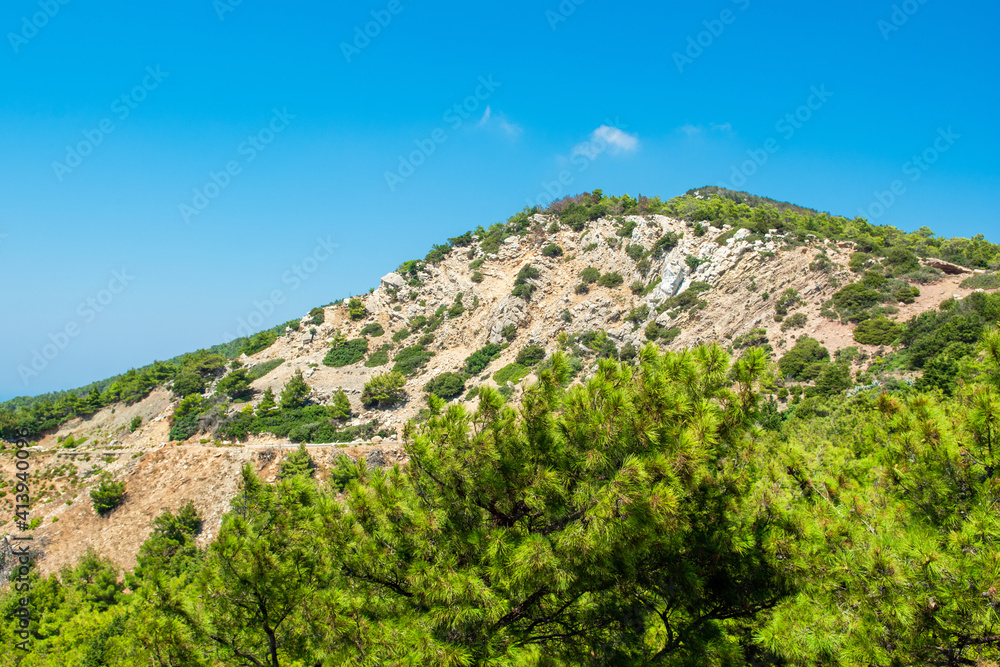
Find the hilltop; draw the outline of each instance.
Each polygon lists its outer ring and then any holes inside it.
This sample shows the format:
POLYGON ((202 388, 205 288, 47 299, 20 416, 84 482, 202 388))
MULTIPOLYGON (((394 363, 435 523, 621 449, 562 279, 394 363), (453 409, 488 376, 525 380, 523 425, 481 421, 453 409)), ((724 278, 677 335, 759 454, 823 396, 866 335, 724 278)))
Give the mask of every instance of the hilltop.
MULTIPOLYGON (((633 363, 647 343, 675 351, 710 342, 736 353, 755 347, 765 349, 778 369, 767 413, 774 422, 817 409, 819 399, 869 386, 915 385, 951 393, 960 381, 982 327, 997 317, 999 247, 984 239, 941 239, 925 228, 912 234, 753 195, 706 187, 668 201, 588 193, 513 216, 507 223, 472 229, 387 273, 370 293, 339 301, 247 339, 154 364, 79 390, 33 399, 17 399, 0 407, 0 435, 10 440, 20 427, 37 443, 33 453, 36 535, 43 549, 42 570, 50 572, 73 562, 92 545, 124 567, 130 567, 158 512, 193 500, 207 520, 202 544, 216 536, 244 462, 251 462, 272 481, 290 443, 325 444, 313 451, 323 479, 335 473, 341 453, 381 466, 409 460, 405 445, 410 425, 428 419, 430 394, 476 409, 481 387, 495 387, 515 404, 558 350, 568 355, 571 383, 593 377, 601 358, 633 363), (126 481, 127 501, 107 518, 95 516, 87 493, 105 476, 126 481), (956 316, 964 319, 965 338, 943 335, 956 316)), ((8 447, 0 461, 6 479, 14 470, 8 447)), ((3 494, 3 510, 12 510, 12 494, 3 494)))

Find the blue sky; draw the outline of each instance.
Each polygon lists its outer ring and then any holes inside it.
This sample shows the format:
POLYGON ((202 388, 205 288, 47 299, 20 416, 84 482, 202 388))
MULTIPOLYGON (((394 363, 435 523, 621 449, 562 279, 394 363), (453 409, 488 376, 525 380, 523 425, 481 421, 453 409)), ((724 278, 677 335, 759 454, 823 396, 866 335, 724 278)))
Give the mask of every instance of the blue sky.
POLYGON ((182 0, 160 6, 114 0, 8 0, 0 12, 0 304, 0 399, 78 386, 152 361, 224 341, 248 320, 267 328, 339 298, 367 291, 384 274, 448 236, 504 219, 564 181, 563 194, 592 190, 669 197, 704 184, 742 184, 741 189, 853 217, 866 210, 905 230, 927 225, 940 234, 1000 238, 997 114, 1000 10, 994 2, 928 0, 823 3, 736 1, 610 4, 599 0, 412 2, 408 0, 282 4, 245 0, 182 0), (47 344, 49 357, 34 376, 20 373, 47 344), (904 189, 884 211, 875 205, 896 180, 904 189))

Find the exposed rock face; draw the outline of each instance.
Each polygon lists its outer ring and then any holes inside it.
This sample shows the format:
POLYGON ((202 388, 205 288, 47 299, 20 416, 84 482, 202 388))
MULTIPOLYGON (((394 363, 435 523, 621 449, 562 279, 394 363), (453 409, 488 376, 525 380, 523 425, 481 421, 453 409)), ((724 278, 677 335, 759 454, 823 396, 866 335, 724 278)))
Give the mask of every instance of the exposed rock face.
POLYGON ((929 259, 924 262, 926 266, 937 269, 948 275, 959 275, 973 272, 969 269, 940 259, 929 259))

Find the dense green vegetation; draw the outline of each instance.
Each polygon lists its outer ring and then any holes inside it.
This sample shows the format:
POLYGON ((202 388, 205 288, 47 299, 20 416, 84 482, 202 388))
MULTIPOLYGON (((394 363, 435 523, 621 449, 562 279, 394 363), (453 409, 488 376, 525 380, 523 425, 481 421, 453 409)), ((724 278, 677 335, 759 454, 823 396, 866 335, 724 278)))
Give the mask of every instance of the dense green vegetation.
POLYGON ((471 376, 479 375, 492 361, 499 357, 503 349, 502 345, 490 343, 484 346, 468 357, 465 361, 464 368, 465 372, 471 376))
POLYGON ((456 397, 463 393, 465 389, 465 377, 461 374, 450 372, 445 372, 430 380, 425 386, 424 391, 429 394, 433 394, 444 399, 451 399, 456 397))
POLYGON ((103 516, 109 513, 124 502, 126 491, 124 482, 117 482, 105 476, 89 493, 93 507, 96 513, 103 516))
POLYGON ((361 338, 342 342, 333 346, 325 356, 323 360, 324 365, 332 367, 342 367, 355 364, 361 362, 364 358, 368 350, 368 343, 367 339, 361 338))
MULTIPOLYGON (((605 359, 591 380, 565 390, 569 360, 557 353, 516 410, 491 388, 480 387, 478 413, 431 398, 429 419, 408 429, 409 466, 384 469, 338 460, 329 483, 313 480, 307 451, 290 454, 275 485, 263 483, 247 465, 221 530, 204 551, 195 544, 202 522, 193 505, 158 517, 134 572, 126 576, 91 551, 74 567, 42 579, 32 572, 28 628, 31 652, 0 655, 0 665, 342 665, 412 664, 809 666, 988 665, 1000 658, 997 588, 1000 494, 996 440, 1000 427, 1000 332, 985 332, 971 379, 951 398, 905 388, 806 399, 775 417, 766 354, 752 347, 735 362, 717 346, 664 354, 651 347, 641 350, 635 367, 605 359)), ((12 590, 1 598, 0 642, 15 647, 18 597, 12 590)))

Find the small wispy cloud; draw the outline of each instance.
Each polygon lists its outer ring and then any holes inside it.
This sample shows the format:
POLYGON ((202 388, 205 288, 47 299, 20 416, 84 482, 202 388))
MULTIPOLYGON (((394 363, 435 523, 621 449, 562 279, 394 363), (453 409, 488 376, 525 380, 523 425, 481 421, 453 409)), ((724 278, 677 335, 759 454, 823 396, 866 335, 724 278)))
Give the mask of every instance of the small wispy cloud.
POLYGON ((509 121, 502 112, 494 113, 491 106, 487 106, 483 115, 477 125, 477 127, 482 128, 495 124, 501 131, 509 137, 517 137, 523 132, 522 128, 518 125, 509 121))
POLYGON ((520 135, 523 130, 519 125, 509 122, 506 118, 501 115, 499 122, 500 127, 508 136, 515 137, 520 135))
POLYGON ((689 137, 696 136, 712 132, 728 135, 733 134, 733 126, 730 122, 718 124, 713 122, 706 126, 702 125, 686 124, 678 128, 677 131, 689 137))
POLYGON ((491 106, 488 105, 485 110, 484 114, 478 124, 479 128, 485 126, 489 121, 492 116, 492 111, 491 106))

